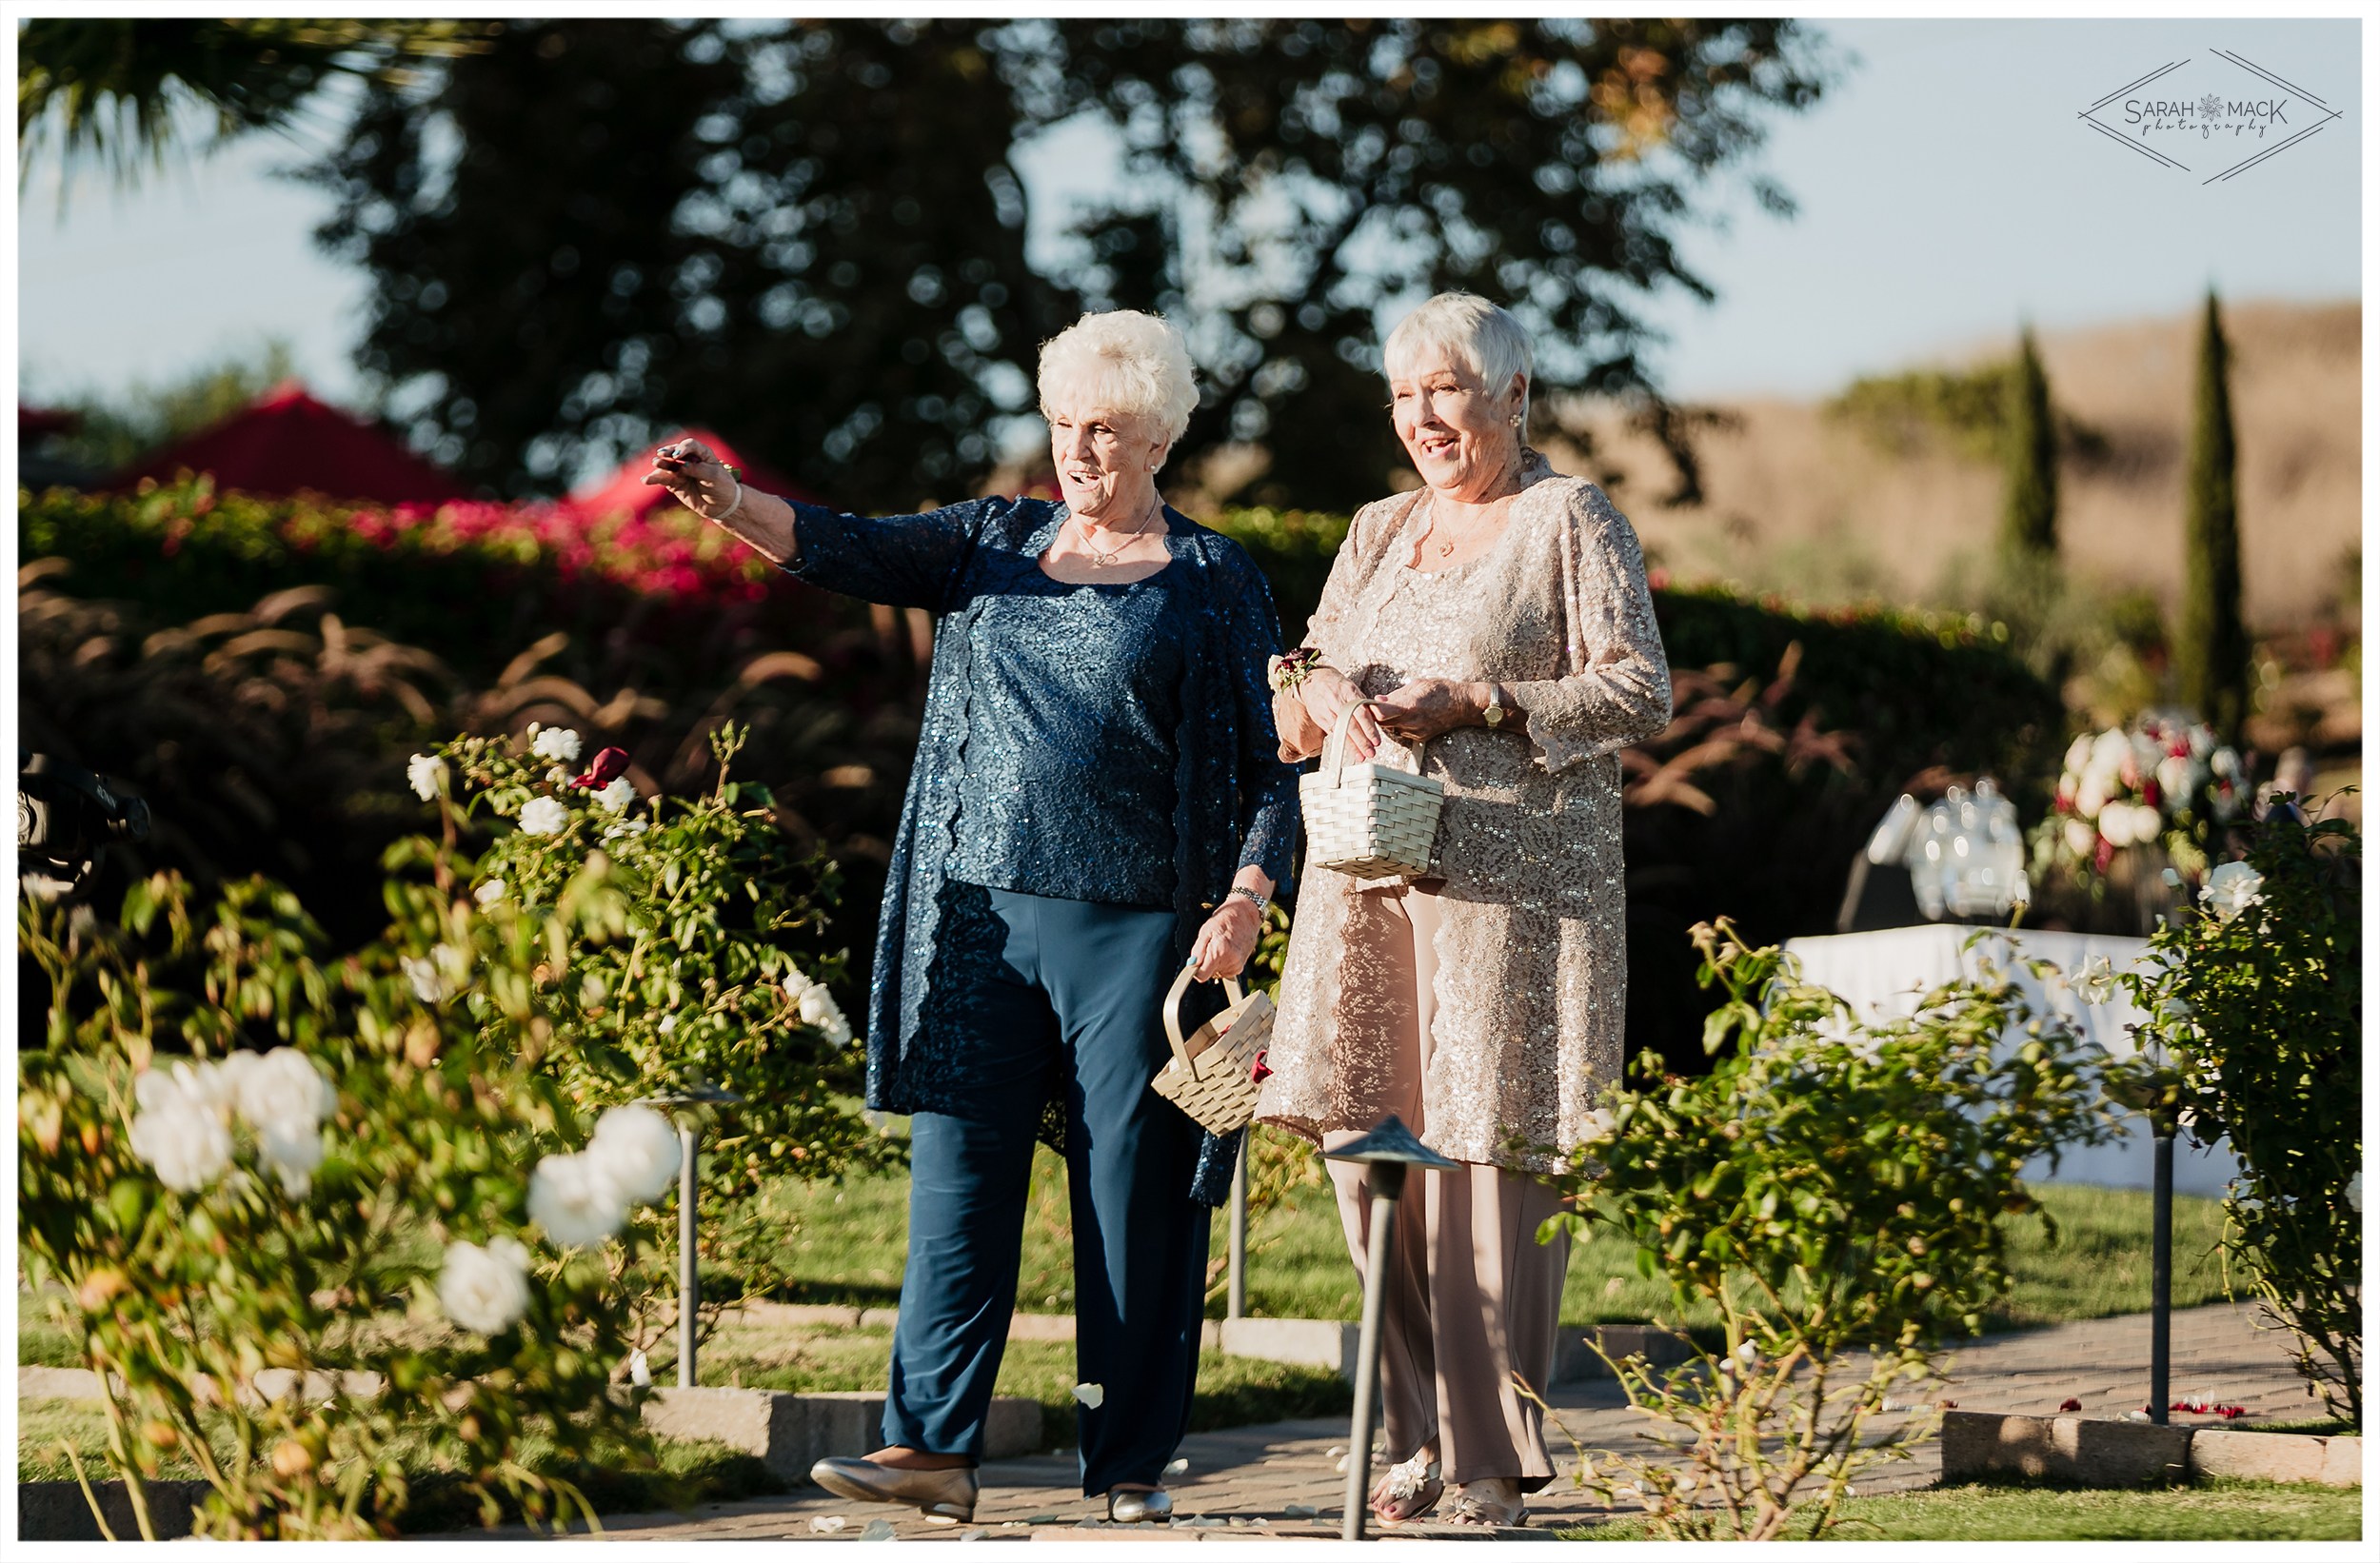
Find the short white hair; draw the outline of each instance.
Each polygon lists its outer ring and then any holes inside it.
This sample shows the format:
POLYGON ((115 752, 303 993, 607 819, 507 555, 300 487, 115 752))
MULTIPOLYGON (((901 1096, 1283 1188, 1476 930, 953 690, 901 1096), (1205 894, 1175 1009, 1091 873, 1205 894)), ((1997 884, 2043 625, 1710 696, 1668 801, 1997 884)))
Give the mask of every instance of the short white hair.
POLYGON ((1471 368, 1491 395, 1502 396, 1516 375, 1522 379, 1521 425, 1525 431, 1534 377, 1534 354, 1527 332, 1510 313, 1483 298, 1463 291, 1436 294, 1405 317, 1391 332, 1383 346, 1383 372, 1392 380, 1427 351, 1436 350, 1471 368))
POLYGON ((1087 313, 1074 325, 1043 344, 1039 360, 1038 389, 1045 416, 1054 406, 1079 413, 1101 409, 1159 428, 1169 446, 1183 434, 1199 397, 1185 333, 1162 317, 1132 309, 1087 313))

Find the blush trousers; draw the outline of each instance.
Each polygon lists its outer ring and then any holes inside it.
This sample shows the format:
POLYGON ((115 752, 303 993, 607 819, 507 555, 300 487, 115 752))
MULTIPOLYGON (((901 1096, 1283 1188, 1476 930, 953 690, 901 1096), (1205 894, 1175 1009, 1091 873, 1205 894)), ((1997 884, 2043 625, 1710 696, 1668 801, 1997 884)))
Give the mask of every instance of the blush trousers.
MULTIPOLYGON (((1389 1457, 1401 1462, 1426 1445, 1435 1447, 1449 1484, 1503 1476, 1536 1492, 1553 1476, 1538 1406, 1515 1387, 1516 1375, 1540 1396, 1550 1377, 1569 1249, 1566 1235, 1543 1246, 1535 1240, 1539 1225, 1559 1208, 1557 1191, 1537 1177, 1489 1165, 1467 1164, 1450 1171, 1416 1169, 1399 1200, 1384 1303, 1380 1393, 1389 1457)), ((1411 937, 1392 936, 1392 949, 1411 961, 1396 984, 1412 992, 1411 1024, 1400 1027, 1386 1105, 1427 1142, 1421 1082, 1430 1058, 1438 898, 1411 887, 1383 899, 1410 923, 1411 937)), ((1367 1263, 1372 1202, 1360 1164, 1326 1162, 1336 1186, 1344 1233, 1359 1271, 1367 1263)), ((1326 1152, 1360 1137, 1356 1131, 1326 1133, 1326 1152)))

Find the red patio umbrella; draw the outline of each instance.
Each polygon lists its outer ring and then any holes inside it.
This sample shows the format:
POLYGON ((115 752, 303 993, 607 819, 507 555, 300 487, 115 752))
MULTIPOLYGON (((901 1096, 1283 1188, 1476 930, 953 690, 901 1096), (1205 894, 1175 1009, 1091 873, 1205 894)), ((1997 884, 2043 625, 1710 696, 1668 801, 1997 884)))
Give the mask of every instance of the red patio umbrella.
POLYGON ((145 458, 116 479, 114 487, 130 487, 146 477, 168 482, 183 469, 211 473, 219 487, 275 497, 311 491, 337 499, 391 505, 434 504, 468 497, 466 489, 449 474, 410 451, 394 438, 351 414, 318 401, 294 380, 281 384, 239 414, 145 458))
POLYGON ((765 466, 745 460, 714 432, 706 429, 688 429, 666 440, 657 441, 621 465, 612 476, 583 489, 562 502, 563 506, 591 520, 614 516, 641 519, 658 505, 673 502, 665 489, 657 485, 647 485, 643 480, 653 470, 653 455, 660 445, 684 438, 699 441, 724 462, 741 469, 746 485, 790 500, 818 504, 817 498, 765 466))

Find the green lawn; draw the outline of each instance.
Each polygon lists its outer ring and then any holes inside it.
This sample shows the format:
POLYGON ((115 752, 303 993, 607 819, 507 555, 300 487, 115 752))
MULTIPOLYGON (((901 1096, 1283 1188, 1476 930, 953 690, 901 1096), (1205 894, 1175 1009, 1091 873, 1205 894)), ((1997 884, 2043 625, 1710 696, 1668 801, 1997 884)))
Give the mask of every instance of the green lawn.
MULTIPOLYGON (((2013 1217, 2009 1223, 2015 1287, 1987 1327, 2004 1330, 2147 1310, 2150 1200, 2145 1193, 2050 1185, 2037 1192, 2058 1224, 2058 1242, 2046 1243, 2037 1220, 2013 1217)), ((770 1202, 785 1214, 784 1265, 796 1278, 786 1300, 889 1307, 897 1304, 906 1239, 906 1177, 892 1176, 833 1183, 785 1183, 770 1189, 770 1202)), ((1252 1235, 1249 1310, 1259 1316, 1355 1318, 1360 1298, 1327 1185, 1308 1185, 1259 1220, 1252 1235)), ((1024 1313, 1071 1314, 1074 1293, 1062 1167, 1046 1150, 1039 1154, 1024 1234, 1018 1305, 1024 1313)), ((1606 1231, 1573 1248, 1565 1295, 1565 1322, 1637 1321, 1667 1313, 1665 1289, 1637 1276, 1630 1247, 1606 1231)), ((2222 1275, 2213 1249, 2222 1226, 2219 1201, 2184 1197, 2175 1199, 2173 1302, 2179 1308, 2222 1299, 2222 1275)), ((30 1295, 20 1299, 19 1362, 79 1365, 76 1345, 30 1295)), ((856 1336, 848 1354, 883 1365, 883 1345, 856 1336)), ((802 1343, 816 1360, 842 1362, 841 1348, 802 1343)), ((1226 1224, 1218 1212, 1212 1252, 1225 1252, 1226 1224)), ((1220 1271, 1207 1314, 1223 1313, 1220 1271)), ((1689 1316, 1689 1323, 1710 1322, 1705 1311, 1689 1316)))
MULTIPOLYGON (((1910 1541, 2158 1540, 2342 1540, 2361 1537, 2362 1494, 2359 1489, 2225 1481, 2146 1492, 2007 1486, 1968 1486, 1849 1500, 1835 1539, 1910 1541)), ((1653 1533, 1642 1520, 1621 1520, 1559 1532, 1568 1540, 1642 1540, 1653 1533)))
MULTIPOLYGON (((2056 1244, 2045 1243, 2038 1220, 2013 1217, 2008 1223, 2015 1287, 1987 1327, 2004 1329, 2144 1311, 2149 1307, 2150 1198, 2145 1192, 2053 1185, 2036 1191, 2060 1228, 2056 1244)), ((772 1202, 789 1214, 787 1239, 780 1260, 796 1279, 790 1300, 892 1307, 898 1300, 906 1229, 906 1180, 898 1175, 832 1184, 783 1184, 771 1191, 772 1202)), ((1249 1311, 1262 1316, 1355 1318, 1360 1296, 1328 1185, 1305 1185, 1254 1225, 1249 1271, 1249 1311)), ((1638 1321, 1669 1311, 1667 1289, 1637 1275, 1631 1245, 1601 1231, 1571 1255, 1563 1315, 1565 1322, 1638 1321)), ((1020 1275, 1019 1309, 1034 1313, 1071 1313, 1074 1296, 1063 1173, 1055 1156, 1038 1153, 1020 1275)), ((2219 1201, 2183 1197, 2175 1199, 2173 1302, 2179 1308, 2221 1299, 2223 1279, 2214 1251, 2222 1221, 2219 1201)), ((1219 1258, 1225 1251, 1226 1224, 1218 1212, 1211 1249, 1219 1258)), ((1223 1313, 1220 1274, 1208 1316, 1223 1313)))

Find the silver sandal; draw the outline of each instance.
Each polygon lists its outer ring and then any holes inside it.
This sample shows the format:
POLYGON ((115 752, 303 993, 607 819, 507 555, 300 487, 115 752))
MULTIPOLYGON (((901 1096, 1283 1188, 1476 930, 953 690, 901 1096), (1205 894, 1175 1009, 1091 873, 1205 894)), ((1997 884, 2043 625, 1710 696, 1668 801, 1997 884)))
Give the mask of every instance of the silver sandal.
POLYGON ((1391 1466, 1374 1492, 1371 1504, 1374 1514, 1385 1527, 1418 1521, 1436 1508, 1443 1490, 1440 1462, 1435 1460, 1425 1461, 1418 1455, 1391 1466), (1384 1513, 1382 1500, 1391 1505, 1401 1505, 1417 1498, 1425 1499, 1408 1512, 1394 1515, 1384 1513))

